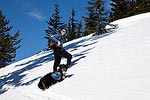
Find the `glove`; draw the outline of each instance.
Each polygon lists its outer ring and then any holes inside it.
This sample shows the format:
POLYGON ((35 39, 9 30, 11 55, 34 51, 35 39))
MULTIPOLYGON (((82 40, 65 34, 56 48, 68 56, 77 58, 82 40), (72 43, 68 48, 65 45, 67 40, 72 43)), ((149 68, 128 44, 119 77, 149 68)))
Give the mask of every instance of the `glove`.
POLYGON ((58 48, 60 45, 61 47, 61 44, 59 40, 57 43, 58 48))

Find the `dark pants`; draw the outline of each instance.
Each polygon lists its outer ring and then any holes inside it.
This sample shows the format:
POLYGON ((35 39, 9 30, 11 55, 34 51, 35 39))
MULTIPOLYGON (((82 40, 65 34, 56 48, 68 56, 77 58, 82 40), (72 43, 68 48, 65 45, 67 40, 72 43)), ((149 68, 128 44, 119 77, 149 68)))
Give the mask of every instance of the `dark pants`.
POLYGON ((72 55, 65 50, 63 49, 64 50, 60 49, 55 49, 54 52, 54 62, 53 71, 57 71, 57 68, 60 64, 62 56, 63 57, 67 59, 67 66, 71 64, 72 55))

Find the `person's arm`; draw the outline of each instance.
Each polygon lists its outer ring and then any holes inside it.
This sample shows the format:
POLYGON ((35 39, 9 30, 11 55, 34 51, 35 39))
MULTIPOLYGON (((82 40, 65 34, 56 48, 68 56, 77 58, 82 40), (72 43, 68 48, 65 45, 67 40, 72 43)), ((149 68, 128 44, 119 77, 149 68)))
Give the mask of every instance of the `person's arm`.
POLYGON ((56 42, 57 46, 60 46, 61 44, 59 40, 60 37, 61 39, 61 34, 56 34, 52 36, 52 39, 56 42))

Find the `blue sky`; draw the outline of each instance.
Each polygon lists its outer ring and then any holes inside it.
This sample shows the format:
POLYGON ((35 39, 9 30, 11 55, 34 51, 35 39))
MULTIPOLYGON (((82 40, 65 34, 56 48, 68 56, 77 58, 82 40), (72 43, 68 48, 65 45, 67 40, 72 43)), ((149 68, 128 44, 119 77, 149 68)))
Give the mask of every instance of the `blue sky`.
POLYGON ((20 38, 22 39, 21 46, 17 51, 16 61, 26 58, 46 48, 47 42, 46 44, 46 39, 43 38, 45 33, 45 29, 47 29, 48 25, 45 21, 49 21, 49 17, 51 16, 54 11, 54 6, 57 1, 59 6, 60 12, 60 16, 62 17, 62 21, 67 23, 69 16, 70 18, 72 6, 73 6, 76 12, 76 19, 79 20, 81 19, 81 16, 86 16, 86 9, 83 7, 87 6, 87 1, 90 1, 88 0, 1 0, 0 6, 0 10, 2 10, 3 14, 4 15, 5 15, 7 20, 10 20, 10 24, 9 22, 8 26, 13 26, 13 29, 9 32, 12 34, 13 34, 19 30, 20 34, 20 38))

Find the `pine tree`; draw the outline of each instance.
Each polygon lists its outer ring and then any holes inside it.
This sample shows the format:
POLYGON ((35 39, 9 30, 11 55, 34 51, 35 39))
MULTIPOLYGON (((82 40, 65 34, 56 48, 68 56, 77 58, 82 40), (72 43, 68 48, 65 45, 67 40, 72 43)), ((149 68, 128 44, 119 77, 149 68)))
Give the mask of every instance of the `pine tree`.
POLYGON ((113 2, 109 5, 111 5, 111 11, 112 11, 110 15, 111 21, 112 21, 123 18, 128 17, 130 14, 131 8, 129 2, 125 0, 110 0, 113 2))
POLYGON ((100 34, 105 33, 105 27, 109 22, 109 20, 107 16, 108 15, 108 11, 105 11, 104 6, 104 2, 101 0, 90 0, 92 1, 88 1, 88 5, 90 6, 85 7, 88 11, 87 15, 89 16, 87 17, 83 17, 83 18, 85 21, 85 30, 84 34, 87 35, 93 33, 100 34))
POLYGON ((112 1, 111 6, 112 6, 111 11, 112 11, 110 15, 111 19, 111 21, 112 21, 123 18, 139 14, 143 13, 150 12, 150 0, 110 0, 112 1))
POLYGON ((106 32, 105 27, 108 23, 109 25, 109 19, 108 15, 109 11, 105 11, 104 6, 104 2, 100 0, 96 0, 94 3, 94 5, 96 12, 95 17, 96 15, 97 21, 97 27, 96 32, 97 34, 101 34, 106 32))
POLYGON ((10 64, 14 61, 15 61, 16 54, 16 50, 20 47, 19 43, 21 42, 21 39, 18 39, 19 35, 19 31, 15 33, 14 37, 13 35, 12 37, 9 32, 13 27, 12 26, 8 27, 7 25, 9 24, 9 20, 4 19, 7 18, 3 15, 1 9, 0 11, 0 68, 4 67, 10 64))
POLYGON ((44 31, 46 32, 45 37, 47 39, 49 39, 50 36, 55 34, 58 33, 59 33, 59 31, 60 27, 64 25, 64 22, 61 22, 61 18, 63 17, 60 17, 59 12, 59 6, 57 2, 56 2, 55 6, 55 10, 51 17, 50 18, 48 22, 47 20, 48 27, 49 28, 44 31))
POLYGON ((83 32, 82 29, 83 25, 82 27, 82 20, 78 23, 77 32, 77 38, 79 38, 83 36, 83 32))
POLYGON ((133 9, 134 14, 139 14, 143 13, 150 12, 150 0, 136 0, 135 5, 133 9))
POLYGON ((69 19, 68 30, 70 30, 66 33, 68 33, 67 36, 67 41, 70 41, 77 38, 77 26, 78 24, 76 19, 75 21, 75 14, 76 16, 75 11, 73 7, 72 11, 71 16, 69 19))
POLYGON ((83 18, 85 22, 85 27, 84 34, 85 36, 95 32, 96 30, 96 25, 97 27, 96 23, 96 19, 93 5, 93 2, 89 1, 87 2, 89 6, 86 6, 85 9, 87 9, 88 13, 87 12, 88 17, 84 17, 83 15, 83 18))
POLYGON ((68 37, 69 39, 69 35, 71 32, 71 20, 69 19, 67 27, 67 34, 65 36, 65 42, 68 42, 69 41, 68 37))

